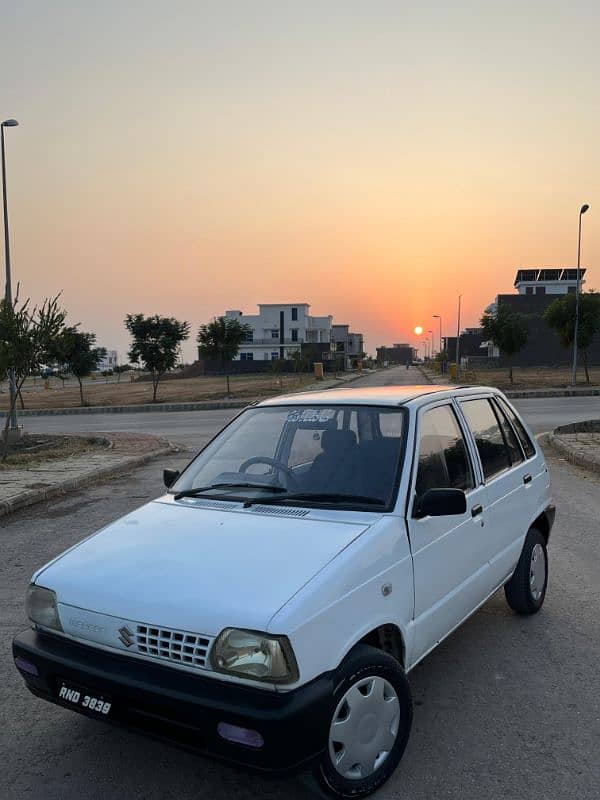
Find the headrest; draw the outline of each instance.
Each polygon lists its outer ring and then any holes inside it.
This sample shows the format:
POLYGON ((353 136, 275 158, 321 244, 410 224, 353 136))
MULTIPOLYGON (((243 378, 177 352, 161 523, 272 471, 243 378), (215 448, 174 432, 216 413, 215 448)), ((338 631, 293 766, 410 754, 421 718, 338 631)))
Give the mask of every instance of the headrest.
POLYGON ((356 445, 356 435, 353 431, 348 429, 342 430, 336 430, 328 429, 323 432, 321 442, 323 451, 344 451, 353 447, 356 445))

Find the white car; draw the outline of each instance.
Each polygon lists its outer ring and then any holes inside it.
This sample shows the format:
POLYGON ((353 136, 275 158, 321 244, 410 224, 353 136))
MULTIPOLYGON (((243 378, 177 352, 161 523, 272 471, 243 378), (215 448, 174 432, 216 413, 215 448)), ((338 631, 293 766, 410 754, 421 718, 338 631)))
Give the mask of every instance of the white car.
POLYGON ((111 524, 50 562, 33 576, 26 601, 32 626, 13 641, 15 663, 31 691, 44 699, 100 719, 143 730, 221 758, 267 771, 285 772, 311 766, 324 790, 334 797, 362 797, 382 786, 399 764, 413 719, 408 672, 503 585, 509 605, 520 614, 534 614, 543 605, 547 583, 547 545, 554 518, 548 469, 533 436, 503 395, 495 389, 418 386, 326 391, 272 399, 244 410, 180 473, 165 470, 168 493, 111 524))

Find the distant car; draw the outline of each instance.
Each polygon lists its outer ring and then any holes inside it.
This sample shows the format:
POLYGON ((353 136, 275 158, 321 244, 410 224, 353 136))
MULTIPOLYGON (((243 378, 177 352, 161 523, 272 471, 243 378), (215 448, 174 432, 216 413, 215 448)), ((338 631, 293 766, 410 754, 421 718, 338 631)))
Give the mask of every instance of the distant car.
POLYGON ((554 518, 548 469, 532 434, 502 394, 495 389, 421 386, 327 391, 268 400, 241 412, 181 473, 165 470, 168 493, 113 523, 49 563, 34 575, 26 598, 31 627, 14 640, 15 663, 33 694, 87 715, 156 734, 213 755, 265 771, 287 772, 311 766, 324 790, 334 797, 365 797, 383 784, 398 765, 408 740, 413 712, 407 673, 502 586, 512 609, 524 615, 535 614, 545 601, 548 573, 547 545, 554 518))

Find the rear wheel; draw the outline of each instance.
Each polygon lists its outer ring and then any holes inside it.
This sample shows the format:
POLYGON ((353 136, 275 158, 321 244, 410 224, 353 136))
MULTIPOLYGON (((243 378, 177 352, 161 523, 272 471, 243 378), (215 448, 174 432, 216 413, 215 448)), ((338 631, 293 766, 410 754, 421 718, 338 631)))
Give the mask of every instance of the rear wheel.
POLYGON ((328 795, 338 798, 363 798, 375 791, 387 781, 400 761, 408 739, 412 720, 412 701, 409 685, 401 665, 388 654, 366 645, 358 645, 349 655, 340 668, 338 685, 332 699, 327 751, 322 756, 316 768, 316 775, 321 787, 328 795))
POLYGON ((528 532, 518 564, 512 577, 505 585, 505 594, 509 606, 518 613, 525 615, 530 615, 538 612, 542 606, 545 598, 548 579, 548 562, 546 542, 540 531, 532 527, 528 532))

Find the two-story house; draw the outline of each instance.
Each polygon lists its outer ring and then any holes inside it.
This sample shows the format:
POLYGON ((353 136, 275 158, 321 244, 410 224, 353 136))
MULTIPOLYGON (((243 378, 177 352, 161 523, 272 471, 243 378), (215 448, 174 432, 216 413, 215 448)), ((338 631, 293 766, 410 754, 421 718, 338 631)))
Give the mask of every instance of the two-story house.
POLYGON ((313 316, 309 314, 310 303, 287 303, 285 304, 258 304, 259 313, 255 315, 248 315, 239 310, 227 310, 225 316, 230 319, 237 319, 240 323, 249 326, 249 331, 245 341, 241 346, 237 359, 242 360, 267 360, 288 359, 301 349, 302 344, 323 344, 329 346, 331 340, 332 316, 313 316))
POLYGON ((362 357, 364 350, 364 342, 362 333, 351 332, 348 324, 332 324, 332 358, 344 359, 344 368, 352 368, 352 362, 362 357))

